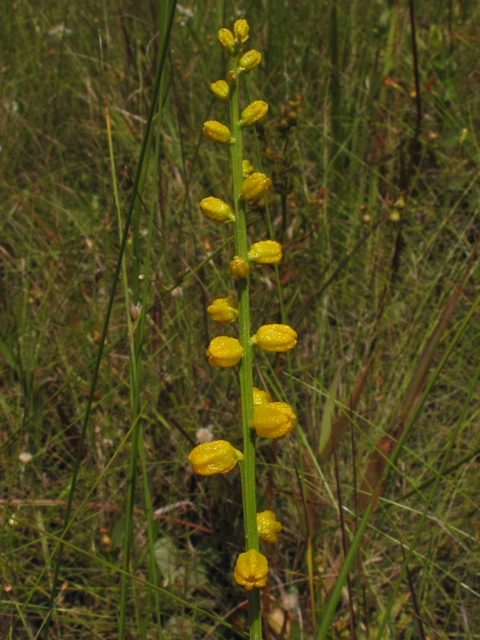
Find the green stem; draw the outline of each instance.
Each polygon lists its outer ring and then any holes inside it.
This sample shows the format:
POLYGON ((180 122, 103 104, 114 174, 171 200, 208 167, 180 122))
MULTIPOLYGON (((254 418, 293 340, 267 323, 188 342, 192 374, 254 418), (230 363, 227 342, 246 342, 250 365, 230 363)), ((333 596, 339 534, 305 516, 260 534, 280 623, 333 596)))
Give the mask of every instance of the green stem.
MULTIPOLYGON (((254 549, 258 551, 259 547, 256 519, 255 462, 255 432, 251 427, 253 415, 253 380, 252 376, 253 356, 253 346, 250 341, 249 286, 249 276, 238 280, 239 324, 239 339, 244 351, 240 366, 240 379, 243 435, 244 439, 244 454, 242 480, 246 545, 247 550, 254 549)), ((230 110, 231 132, 234 140, 230 145, 234 193, 235 217, 234 229, 236 254, 248 261, 248 251, 246 225, 245 202, 239 195, 243 182, 243 135, 239 119, 238 96, 240 75, 237 69, 239 56, 235 54, 232 58, 232 69, 237 75, 238 81, 231 87, 230 110)), ((262 640, 262 631, 260 593, 255 587, 248 595, 249 607, 250 640, 262 640)))
MULTIPOLYGON (((133 524, 133 508, 135 485, 135 478, 138 436, 139 424, 134 428, 129 469, 127 508, 124 547, 124 560, 123 567, 126 572, 129 568, 131 539, 131 531, 133 524)), ((124 291, 130 350, 130 377, 131 381, 130 390, 134 422, 137 415, 138 396, 137 392, 139 387, 137 376, 134 333, 134 329, 129 308, 130 300, 126 262, 124 254, 122 260, 122 267, 124 291)), ((110 160, 110 165, 115 203, 117 211, 119 236, 120 244, 122 240, 122 221, 121 208, 116 177, 114 154, 106 87, 104 87, 104 101, 110 160)), ((119 621, 119 637, 122 638, 125 619, 125 614, 128 583, 126 577, 122 575, 120 614, 119 621)), ((148 168, 148 158, 150 146, 148 146, 146 163, 148 168)), ((101 58, 103 72, 103 55, 101 58)))

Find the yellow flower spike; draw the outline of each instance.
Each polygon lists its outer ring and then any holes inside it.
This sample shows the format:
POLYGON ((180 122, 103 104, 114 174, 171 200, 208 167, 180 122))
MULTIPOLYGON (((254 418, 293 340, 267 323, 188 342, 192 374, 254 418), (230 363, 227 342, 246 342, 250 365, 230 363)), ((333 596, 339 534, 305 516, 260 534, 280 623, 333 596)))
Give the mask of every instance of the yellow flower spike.
POLYGON ((250 50, 243 55, 239 60, 238 69, 241 72, 247 72, 255 67, 261 63, 262 57, 261 53, 255 50, 250 50))
POLYGON ((253 387, 253 402, 254 406, 267 404, 271 403, 271 397, 269 393, 263 390, 253 387))
POLYGON ((257 514, 257 528, 260 541, 264 542, 277 543, 277 535, 282 529, 281 523, 276 520, 276 515, 271 511, 267 510, 257 514))
POLYGON ((293 430, 293 422, 296 418, 291 408, 287 403, 279 402, 258 405, 254 407, 252 422, 252 427, 256 432, 259 437, 274 439, 282 437, 293 430))
POLYGON ((234 574, 235 581, 249 591, 255 587, 260 588, 265 586, 268 578, 268 563, 267 558, 254 549, 252 549, 244 553, 240 554, 235 565, 234 574))
POLYGON ((226 473, 233 469, 239 460, 243 459, 243 454, 232 446, 228 441, 222 440, 211 441, 199 445, 190 452, 188 458, 192 465, 193 472, 199 475, 207 476, 226 473))
POLYGON ((279 324, 269 324, 260 327, 255 335, 250 338, 251 342, 263 350, 269 352, 284 352, 293 348, 297 342, 297 334, 292 328, 287 325, 279 324))
POLYGON ((238 339, 225 336, 220 336, 211 340, 209 347, 206 353, 209 359, 210 366, 215 367, 222 367, 226 368, 235 366, 240 360, 244 350, 238 339))
POLYGON ((233 53, 235 46, 235 41, 234 36, 231 31, 225 28, 221 28, 218 33, 218 38, 222 48, 230 53, 233 53))
POLYGON ((234 221, 235 217, 229 205, 223 201, 214 197, 210 196, 203 199, 200 203, 200 208, 205 216, 217 222, 227 222, 234 221))
POLYGON ((222 144, 229 144, 232 139, 231 133, 228 127, 217 121, 213 120, 209 120, 204 123, 203 130, 203 134, 206 139, 210 141, 215 142, 222 144))
POLYGON ((235 321, 238 315, 238 301, 232 298, 228 297, 214 300, 212 304, 206 308, 213 321, 221 323, 230 323, 235 321))
POLYGON ((211 84, 210 87, 216 98, 221 102, 225 103, 229 101, 230 93, 230 88, 228 84, 225 80, 219 80, 211 84))
POLYGON ((256 243, 252 245, 248 253, 248 257, 254 262, 258 264, 276 264, 280 262, 282 258, 282 247, 278 242, 271 240, 264 240, 256 243))
POLYGON ((253 201, 262 198, 268 191, 272 183, 270 179, 265 174, 258 172, 254 172, 244 180, 240 193, 240 196, 247 201, 253 201))
POLYGON ((238 19, 234 24, 234 33, 236 41, 242 44, 246 42, 249 36, 249 25, 245 19, 238 19))
POLYGON ((240 123, 243 126, 253 126, 259 122, 268 112, 268 104, 264 101, 258 100, 253 102, 247 107, 242 111, 240 123))
POLYGON ((239 256, 235 256, 230 263, 230 274, 234 277, 240 279, 245 278, 249 274, 250 268, 248 261, 243 258, 239 256))
POLYGON ((254 172, 254 168, 251 164, 248 159, 244 159, 242 162, 242 167, 243 177, 246 178, 254 172))

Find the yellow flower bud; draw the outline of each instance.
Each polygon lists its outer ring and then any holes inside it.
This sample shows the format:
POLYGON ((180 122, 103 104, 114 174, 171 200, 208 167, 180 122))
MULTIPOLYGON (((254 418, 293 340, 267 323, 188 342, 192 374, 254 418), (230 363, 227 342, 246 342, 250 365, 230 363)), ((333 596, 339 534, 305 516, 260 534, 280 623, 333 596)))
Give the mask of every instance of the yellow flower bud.
POLYGON ((230 323, 235 321, 238 315, 238 301, 229 297, 214 300, 212 304, 207 309, 213 321, 221 323, 230 323))
POLYGON ((231 31, 225 28, 221 28, 218 33, 218 38, 222 48, 230 53, 234 51, 235 44, 235 40, 233 35, 231 31))
POLYGON ((223 474, 228 472, 235 467, 237 461, 243 459, 243 454, 232 446, 228 441, 222 440, 217 440, 210 442, 206 442, 195 447, 188 456, 189 461, 191 462, 194 473, 204 476, 208 476, 218 474, 223 474))
POLYGON ((292 328, 287 325, 279 324, 268 324, 259 328, 255 336, 251 337, 250 341, 265 351, 272 352, 283 352, 291 349, 297 344, 297 334, 292 328))
POLYGON ((268 111, 268 104, 262 100, 258 100, 253 102, 247 107, 243 111, 241 115, 241 119, 240 124, 244 126, 252 126, 259 122, 266 114, 268 111))
POLYGON ((230 95, 230 88, 228 84, 225 80, 219 80, 211 84, 210 87, 212 91, 216 97, 220 102, 228 102, 230 95))
POLYGON ((254 172, 244 180, 241 190, 240 195, 244 200, 249 201, 257 200, 264 196, 268 191, 272 183, 270 179, 265 174, 258 172, 254 172))
POLYGON ((229 205, 223 201, 214 197, 210 196, 203 199, 200 203, 200 208, 205 216, 217 222, 226 222, 235 220, 235 217, 229 205))
POLYGON ((254 168, 249 161, 250 160, 244 159, 242 162, 242 167, 243 177, 246 178, 254 172, 254 168))
MULTIPOLYGON (((267 404, 271 403, 271 397, 269 393, 263 390, 253 387, 253 402, 254 406, 260 405, 267 404)), ((241 397, 238 400, 238 408, 240 415, 242 414, 241 397)))
POLYGON ((253 387, 253 402, 254 406, 260 405, 267 404, 271 403, 271 397, 269 393, 263 390, 253 387))
POLYGON ((267 558, 254 549, 252 549, 244 553, 240 554, 237 560, 234 571, 234 577, 237 584, 243 586, 249 591, 255 587, 259 588, 265 586, 268 576, 268 563, 267 558))
POLYGON ((105 533, 102 534, 101 543, 102 545, 107 547, 110 546, 111 542, 111 538, 105 533))
POLYGON ((226 77, 228 82, 233 85, 234 84, 236 84, 237 80, 237 74, 235 71, 231 70, 230 69, 227 73, 226 77))
POLYGON ((230 263, 230 272, 232 276, 241 279, 245 277, 249 274, 250 268, 249 263, 243 258, 239 256, 235 256, 230 263))
POLYGON ((238 66, 238 70, 243 72, 247 72, 257 66, 261 62, 262 58, 261 53, 255 50, 251 50, 247 52, 240 58, 238 66))
POLYGON ((267 510, 257 514, 257 528, 260 541, 264 542, 277 543, 277 535, 282 529, 281 523, 276 520, 276 515, 271 511, 267 510))
POLYGON ((215 142, 222 144, 229 144, 232 138, 231 133, 228 127, 219 122, 214 120, 210 120, 205 122, 203 128, 203 134, 206 139, 210 141, 215 142))
POLYGON ((211 340, 209 347, 206 353, 209 359, 210 366, 215 367, 222 367, 226 368, 235 366, 240 360, 244 350, 238 339, 224 336, 220 336, 211 340))
POLYGON ((282 250, 281 246, 278 242, 271 240, 267 240, 258 242, 252 245, 248 253, 248 258, 258 264, 276 264, 280 262, 282 258, 282 250))
POLYGON ((258 405, 254 407, 252 422, 252 426, 259 437, 269 438, 273 439, 282 437, 293 430, 293 422, 296 418, 291 408, 287 403, 279 402, 258 405))
POLYGON ((235 39, 240 43, 245 43, 248 38, 249 30, 249 25, 245 19, 238 19, 234 24, 234 29, 235 39))

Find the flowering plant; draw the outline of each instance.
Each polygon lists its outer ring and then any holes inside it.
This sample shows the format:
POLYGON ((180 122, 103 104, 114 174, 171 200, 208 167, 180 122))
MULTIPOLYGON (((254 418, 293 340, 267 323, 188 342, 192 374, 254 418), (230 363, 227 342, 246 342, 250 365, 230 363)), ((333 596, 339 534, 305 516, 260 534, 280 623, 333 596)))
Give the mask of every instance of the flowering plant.
POLYGON ((231 298, 221 298, 214 301, 208 308, 211 319, 224 325, 238 320, 238 337, 218 336, 212 340, 206 353, 210 366, 227 368, 239 365, 243 435, 243 454, 223 439, 197 446, 189 455, 193 471, 201 475, 212 475, 230 472, 238 463, 242 477, 242 484, 246 551, 240 554, 236 562, 234 573, 235 581, 248 591, 250 634, 251 640, 262 640, 260 596, 259 589, 265 586, 268 578, 268 560, 259 550, 259 542, 276 542, 281 525, 270 510, 257 515, 255 475, 255 441, 257 436, 273 439, 282 437, 292 431, 296 417, 288 403, 272 402, 268 392, 253 387, 252 365, 254 344, 266 352, 283 352, 293 348, 298 340, 294 330, 286 325, 271 324, 260 327, 253 337, 250 331, 249 291, 250 264, 277 264, 282 258, 282 246, 277 242, 270 239, 255 243, 248 249, 246 226, 246 205, 267 195, 272 182, 266 175, 254 169, 250 162, 243 158, 243 129, 257 124, 268 113, 268 104, 262 100, 254 101, 239 114, 239 87, 242 76, 261 63, 261 54, 254 50, 243 52, 243 47, 249 36, 249 27, 245 18, 235 21, 233 32, 222 27, 218 35, 221 46, 229 55, 229 70, 225 80, 220 79, 209 86, 220 103, 229 104, 230 118, 229 127, 216 120, 205 121, 203 133, 206 140, 229 147, 233 178, 233 207, 212 195, 199 202, 202 213, 211 220, 220 224, 233 224, 235 240, 235 254, 230 263, 230 273, 238 283, 238 301, 231 298))

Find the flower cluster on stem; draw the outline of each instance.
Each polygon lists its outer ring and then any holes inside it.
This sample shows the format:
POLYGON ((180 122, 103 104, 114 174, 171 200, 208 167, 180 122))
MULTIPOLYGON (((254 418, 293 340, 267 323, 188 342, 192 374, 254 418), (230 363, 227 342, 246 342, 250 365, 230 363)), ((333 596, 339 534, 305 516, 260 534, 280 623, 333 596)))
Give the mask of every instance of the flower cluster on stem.
POLYGON ((229 54, 229 70, 225 79, 217 80, 209 86, 219 102, 229 105, 230 119, 229 127, 213 119, 204 123, 203 134, 208 141, 229 146, 233 181, 233 206, 215 197, 206 197, 200 203, 201 213, 218 224, 233 224, 235 241, 235 253, 230 263, 230 273, 237 281, 238 300, 229 297, 216 300, 207 308, 212 320, 222 324, 238 321, 238 337, 218 336, 212 340, 206 353, 210 366, 225 368, 239 366, 243 439, 243 454, 224 439, 200 444, 189 455, 193 471, 204 476, 226 473, 239 464, 241 470, 246 551, 240 554, 236 562, 234 573, 235 581, 248 591, 250 634, 250 640, 262 640, 260 596, 259 589, 265 586, 268 578, 268 560, 259 550, 259 542, 275 543, 282 527, 271 510, 257 514, 255 475, 255 441, 257 436, 271 439, 283 437, 291 431, 296 417, 288 403, 271 401, 271 396, 266 391, 253 387, 252 367, 254 346, 268 352, 283 352, 293 348, 298 340, 295 331, 287 325, 271 324, 260 327, 255 335, 251 336, 249 302, 249 276, 251 264, 277 264, 282 258, 282 246, 274 240, 263 240, 248 247, 246 227, 246 205, 266 195, 272 183, 266 175, 255 170, 249 161, 243 158, 243 129, 255 125, 268 113, 268 104, 262 100, 256 100, 239 112, 239 88, 242 76, 261 64, 261 54, 256 50, 243 51, 243 46, 249 37, 249 26, 245 18, 236 21, 232 30, 221 28, 218 35, 221 46, 229 54))

